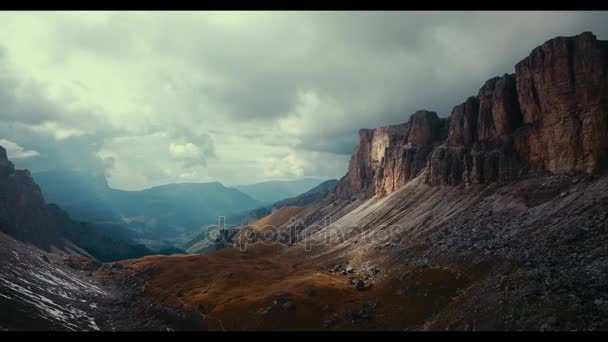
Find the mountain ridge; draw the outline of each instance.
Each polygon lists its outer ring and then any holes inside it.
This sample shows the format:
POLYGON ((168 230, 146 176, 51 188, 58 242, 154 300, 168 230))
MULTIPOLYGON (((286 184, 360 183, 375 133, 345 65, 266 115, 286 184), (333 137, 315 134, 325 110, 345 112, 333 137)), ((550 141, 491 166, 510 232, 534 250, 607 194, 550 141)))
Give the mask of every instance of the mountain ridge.
POLYGON ((594 173, 606 167, 608 154, 608 41, 599 41, 591 32, 584 32, 577 36, 551 38, 515 65, 515 73, 492 78, 484 83, 477 95, 454 107, 448 118, 440 119, 435 112, 422 110, 412 114, 407 123, 371 129, 359 129, 359 142, 349 163, 348 171, 337 186, 337 194, 345 199, 361 193, 368 198, 375 195, 384 196, 396 190, 421 173, 424 168, 430 170, 425 182, 434 185, 454 185, 513 180, 527 172, 544 171, 557 173, 572 172, 594 173))

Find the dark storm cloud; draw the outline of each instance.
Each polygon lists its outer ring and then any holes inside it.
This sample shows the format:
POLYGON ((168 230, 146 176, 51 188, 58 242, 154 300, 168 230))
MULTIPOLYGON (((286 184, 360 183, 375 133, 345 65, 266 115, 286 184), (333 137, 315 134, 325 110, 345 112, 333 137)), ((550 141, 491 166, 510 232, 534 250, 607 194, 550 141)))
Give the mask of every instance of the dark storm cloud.
MULTIPOLYGON (((59 145, 93 167, 104 167, 123 179, 122 184, 171 181, 179 176, 186 180, 209 179, 238 183, 264 180, 263 165, 291 165, 283 171, 268 168, 268 174, 275 176, 304 173, 311 176, 338 177, 345 172, 346 162, 357 141, 358 128, 369 128, 405 122, 417 109, 431 110, 446 118, 453 107, 476 93, 487 79, 514 71, 513 66, 535 47, 556 36, 592 31, 601 39, 608 39, 607 12, 286 12, 228 13, 187 12, 151 13, 134 12, 128 13, 71 13, 22 15, 11 21, 11 15, 4 15, 0 36, 7 48, 0 56, 0 105, 4 109, 0 122, 39 128, 6 138, 35 151, 69 161, 43 144, 59 145), (66 88, 67 97, 51 97, 49 85, 66 88), (21 65, 19 70, 32 72, 27 76, 2 66, 5 60, 21 65), (9 25, 21 27, 19 39, 7 34, 9 25), (28 146, 27 132, 41 135, 28 146), (99 151, 113 162, 104 162, 97 155, 99 151), (77 139, 82 146, 72 146, 71 139, 77 139)), ((35 157, 22 162, 35 163, 35 157)))
POLYGON ((309 90, 338 102, 349 117, 321 135, 313 129, 302 133, 300 148, 349 154, 347 145, 355 142, 357 128, 404 122, 415 110, 426 109, 437 111, 440 116, 447 116, 453 107, 476 93, 485 80, 495 76, 513 72, 513 66, 536 46, 557 35, 573 35, 589 29, 601 37, 608 37, 606 13, 558 12, 548 13, 510 12, 410 12, 355 12, 350 13, 262 13, 262 25, 240 25, 236 29, 216 32, 212 25, 206 26, 207 33, 196 36, 191 51, 203 71, 214 65, 213 71, 221 75, 223 82, 215 88, 209 88, 207 94, 224 106, 226 115, 239 120, 273 121, 289 115, 294 105, 297 92, 309 90))
POLYGON ((58 109, 53 104, 45 100, 44 89, 39 86, 34 82, 30 82, 18 80, 7 70, 6 63, 6 58, 0 52, 0 106, 2 113, 0 120, 5 121, 19 122, 29 124, 39 124, 47 120, 59 117, 58 109))

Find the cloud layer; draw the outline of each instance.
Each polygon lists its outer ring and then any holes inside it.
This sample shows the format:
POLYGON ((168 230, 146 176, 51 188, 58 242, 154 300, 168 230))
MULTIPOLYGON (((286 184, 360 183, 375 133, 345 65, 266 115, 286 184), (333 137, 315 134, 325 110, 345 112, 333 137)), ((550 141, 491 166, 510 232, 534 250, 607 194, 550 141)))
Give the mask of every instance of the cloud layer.
POLYGON ((486 79, 508 72, 536 46, 553 37, 592 31, 601 39, 608 39, 608 15, 604 12, 340 12, 162 12, 68 12, 4 12, 0 14, 0 137, 41 155, 17 161, 17 166, 34 170, 68 168, 106 174, 111 187, 134 189, 172 182, 215 181, 233 184, 303 177, 340 178, 356 142, 356 129, 403 122, 417 109, 430 109, 446 117, 453 106, 476 92, 486 79))

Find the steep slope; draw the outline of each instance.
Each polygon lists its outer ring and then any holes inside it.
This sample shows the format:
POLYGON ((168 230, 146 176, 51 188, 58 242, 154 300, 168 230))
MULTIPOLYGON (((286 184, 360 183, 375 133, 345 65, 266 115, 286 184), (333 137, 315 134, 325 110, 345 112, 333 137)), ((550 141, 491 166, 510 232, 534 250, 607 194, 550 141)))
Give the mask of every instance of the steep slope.
POLYGON ((51 330, 72 331, 154 330, 158 331, 175 330, 206 330, 206 325, 198 313, 189 313, 175 307, 164 306, 141 296, 141 289, 148 277, 144 274, 135 275, 117 264, 103 265, 86 258, 70 257, 65 254, 55 253, 47 253, 37 247, 20 242, 0 231, 0 330, 47 331, 51 330))
POLYGON ((608 178, 606 167, 608 123, 607 45, 588 32, 574 37, 558 37, 543 44, 517 65, 515 74, 488 80, 474 97, 455 107, 447 121, 428 111, 418 111, 404 124, 359 131, 360 139, 345 175, 333 191, 297 212, 280 215, 281 236, 267 240, 257 237, 240 243, 238 247, 204 255, 147 258, 123 263, 137 272, 156 271, 146 293, 167 303, 180 303, 215 317, 213 329, 276 330, 326 329, 507 330, 608 330, 608 284, 604 275, 608 270, 605 245, 608 241, 608 178))

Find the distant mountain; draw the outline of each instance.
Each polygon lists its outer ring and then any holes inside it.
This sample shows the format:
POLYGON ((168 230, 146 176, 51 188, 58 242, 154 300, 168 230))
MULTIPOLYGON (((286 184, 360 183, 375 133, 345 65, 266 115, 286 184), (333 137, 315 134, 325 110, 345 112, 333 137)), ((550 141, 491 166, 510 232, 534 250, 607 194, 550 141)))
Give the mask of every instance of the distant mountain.
POLYGON ((66 170, 35 172, 33 176, 42 189, 45 198, 47 202, 57 204, 69 212, 70 216, 77 220, 83 220, 95 222, 102 221, 114 222, 119 221, 121 216, 119 208, 112 198, 112 190, 108 185, 103 175, 91 175, 81 172, 66 170))
POLYGON ((334 179, 324 182, 305 192, 297 196, 281 200, 273 204, 255 209, 242 216, 226 219, 232 221, 239 221, 240 224, 250 224, 270 214, 276 210, 285 207, 300 207, 311 203, 323 197, 330 191, 334 189, 338 181, 334 179))
POLYGON ((103 176, 91 176, 76 172, 42 172, 34 175, 39 181, 44 195, 48 202, 56 203, 77 219, 98 224, 127 226, 138 240, 163 240, 171 242, 188 238, 193 231, 199 231, 202 226, 217 222, 219 216, 227 216, 255 208, 260 206, 260 202, 234 188, 228 188, 217 182, 207 183, 189 183, 164 185, 138 191, 127 191, 112 189, 108 186, 103 176))
POLYGON ((319 179, 308 178, 292 181, 270 181, 247 185, 239 185, 233 187, 263 203, 268 204, 274 203, 283 199, 294 197, 322 183, 325 180, 319 179))
POLYGON ((273 204, 272 208, 280 208, 290 206, 303 206, 313 202, 323 196, 334 188, 339 181, 335 179, 331 179, 333 180, 328 180, 318 185, 302 194, 295 197, 290 198, 279 201, 273 204))

